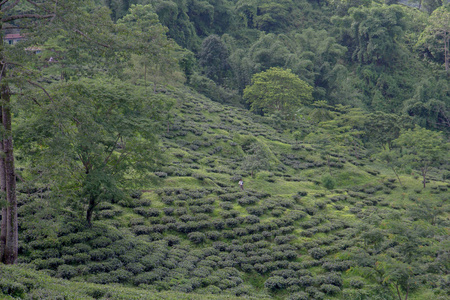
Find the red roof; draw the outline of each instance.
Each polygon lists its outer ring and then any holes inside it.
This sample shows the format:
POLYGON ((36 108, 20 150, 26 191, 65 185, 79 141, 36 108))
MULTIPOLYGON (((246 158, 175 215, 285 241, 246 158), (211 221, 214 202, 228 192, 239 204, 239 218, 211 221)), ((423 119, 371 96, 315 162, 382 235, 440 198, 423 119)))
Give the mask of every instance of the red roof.
POLYGON ((25 38, 20 34, 6 34, 4 38, 5 39, 20 39, 25 38))

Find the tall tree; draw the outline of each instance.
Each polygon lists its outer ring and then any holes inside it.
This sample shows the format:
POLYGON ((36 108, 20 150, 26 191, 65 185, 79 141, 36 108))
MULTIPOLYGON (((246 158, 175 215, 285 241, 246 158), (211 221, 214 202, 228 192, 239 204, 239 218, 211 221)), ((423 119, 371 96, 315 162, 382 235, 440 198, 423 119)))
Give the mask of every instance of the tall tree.
POLYGON ((432 166, 439 166, 441 162, 449 161, 449 143, 445 141, 440 132, 431 131, 417 126, 412 130, 408 130, 403 133, 393 142, 402 148, 402 154, 400 159, 406 164, 408 164, 415 168, 419 169, 421 173, 423 181, 423 187, 426 188, 426 177, 432 166))
POLYGON ((0 3, 0 29, 1 33, 0 58, 0 91, 1 131, 0 150, 1 154, 0 161, 0 185, 2 193, 6 200, 6 207, 2 207, 2 218, 0 240, 0 262, 7 264, 12 264, 16 262, 18 254, 18 221, 16 191, 16 181, 12 134, 11 127, 12 120, 11 107, 11 93, 8 70, 16 64, 9 60, 7 48, 3 45, 3 33, 4 25, 17 21, 33 20, 35 21, 50 20, 56 17, 55 8, 50 7, 49 3, 42 3, 38 4, 33 1, 26 1, 38 10, 37 11, 16 13, 16 8, 25 1, 16 1, 5 0, 0 3))
MULTIPOLYGON (((140 87, 114 80, 90 79, 81 79, 76 82, 56 83, 48 89, 57 101, 53 101, 43 95, 38 98, 40 106, 30 110, 18 130, 24 135, 21 145, 28 145, 28 153, 33 153, 31 160, 33 164, 46 170, 50 178, 59 178, 60 191, 80 199, 87 223, 91 225, 94 210, 100 202, 120 198, 122 189, 127 179, 126 175, 132 171, 136 175, 149 170, 158 159, 157 143, 155 141, 155 134, 160 127, 156 121, 164 115, 171 103, 170 98, 163 101, 160 95, 148 96, 144 87, 140 87), (46 124, 44 128, 38 125, 43 119, 46 124)), ((69 202, 67 206, 78 207, 80 203, 68 196, 69 202)), ((138 178, 133 176, 134 182, 138 178)))
POLYGON ((199 63, 205 70, 205 75, 209 78, 213 80, 220 85, 224 83, 224 80, 228 72, 229 72, 230 66, 228 59, 229 54, 226 46, 221 40, 219 36, 215 35, 210 35, 203 41, 201 49, 199 53, 199 63))
POLYGON ((284 70, 280 68, 272 68, 268 70, 254 75, 252 79, 252 84, 244 89, 244 98, 251 104, 251 110, 256 111, 260 110, 266 113, 280 112, 285 118, 292 118, 295 114, 297 109, 304 105, 309 104, 312 100, 312 92, 313 88, 294 74, 289 70, 284 70))
POLYGON ((433 12, 429 18, 429 24, 424 30, 418 43, 418 47, 424 47, 426 51, 424 54, 434 59, 439 60, 444 64, 445 71, 449 76, 450 72, 450 53, 449 55, 450 47, 450 3, 445 6, 440 7, 433 12))
MULTIPOLYGON (((117 51, 117 47, 124 39, 126 29, 122 27, 115 27, 110 17, 110 12, 107 8, 97 6, 93 1, 73 0, 58 1, 46 0, 37 2, 30 0, 5 0, 0 3, 1 14, 0 27, 8 23, 22 29, 26 40, 12 47, 0 46, 1 119, 2 127, 1 133, 0 150, 3 154, 0 160, 0 180, 1 188, 6 199, 6 207, 2 207, 2 220, 0 250, 0 258, 2 262, 12 264, 16 262, 18 251, 18 231, 17 204, 15 192, 15 173, 12 134, 11 129, 12 117, 11 87, 22 92, 18 96, 24 97, 33 103, 37 103, 34 95, 39 91, 43 91, 48 97, 52 98, 42 85, 38 83, 35 79, 40 77, 45 65, 49 63, 45 55, 39 56, 32 54, 39 50, 47 50, 55 57, 56 65, 63 75, 66 71, 70 74, 60 77, 66 80, 86 73, 105 72, 106 64, 108 57, 116 61, 123 59, 125 53, 117 51)), ((113 64, 108 70, 115 70, 117 65, 113 64)))
POLYGON ((404 18, 405 14, 402 7, 395 5, 389 6, 380 6, 355 8, 349 11, 352 20, 351 27, 351 31, 352 43, 348 46, 352 51, 352 57, 355 61, 359 61, 363 64, 369 64, 374 63, 378 65, 387 65, 395 60, 397 55, 400 55, 402 50, 400 44, 400 39, 406 27, 404 18))

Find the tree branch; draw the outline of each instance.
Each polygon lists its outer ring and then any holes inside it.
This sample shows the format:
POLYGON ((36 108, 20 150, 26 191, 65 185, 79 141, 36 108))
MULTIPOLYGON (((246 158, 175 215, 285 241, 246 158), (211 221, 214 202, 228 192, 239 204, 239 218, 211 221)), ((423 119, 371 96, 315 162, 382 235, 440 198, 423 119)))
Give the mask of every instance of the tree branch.
POLYGON ((42 15, 36 14, 24 14, 22 15, 10 16, 2 19, 3 22, 7 22, 19 19, 45 19, 54 18, 55 16, 55 14, 42 15))
MULTIPOLYGON (((13 8, 18 4, 20 0, 16 0, 15 3, 12 4, 6 7, 1 9, 2 12, 5 12, 13 8)), ((4 0, 6 1, 2 1, 2 3, 0 3, 0 7, 4 4, 8 2, 8 0, 4 0)))
POLYGON ((0 75, 0 82, 1 82, 4 72, 4 71, 6 67, 6 63, 4 62, 2 62, 2 69, 0 75))
POLYGON ((107 157, 106 157, 104 161, 104 165, 106 165, 108 162, 111 156, 116 148, 117 143, 121 137, 120 133, 119 133, 115 142, 114 145, 113 145, 111 150, 107 157))
POLYGON ((40 85, 36 83, 29 80, 27 80, 28 83, 39 88, 43 90, 43 91, 51 101, 53 103, 55 103, 54 100, 46 90, 40 85))
POLYGON ((110 45, 105 44, 97 42, 98 41, 95 41, 89 37, 86 35, 88 34, 86 34, 81 31, 77 29, 74 29, 74 32, 79 34, 80 35, 84 37, 90 41, 92 41, 98 45, 99 45, 106 48, 110 48, 110 45))

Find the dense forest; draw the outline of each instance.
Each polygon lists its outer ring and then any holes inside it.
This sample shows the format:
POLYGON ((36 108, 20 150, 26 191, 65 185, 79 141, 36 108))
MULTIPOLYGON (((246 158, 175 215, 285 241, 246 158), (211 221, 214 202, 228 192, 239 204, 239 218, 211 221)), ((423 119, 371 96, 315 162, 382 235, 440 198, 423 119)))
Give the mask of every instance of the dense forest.
POLYGON ((0 299, 308 299, 439 299, 450 299, 450 3, 445 0, 374 1, 362 0, 6 0, 0 2, 0 30, 3 42, 0 46, 0 210, 0 299))

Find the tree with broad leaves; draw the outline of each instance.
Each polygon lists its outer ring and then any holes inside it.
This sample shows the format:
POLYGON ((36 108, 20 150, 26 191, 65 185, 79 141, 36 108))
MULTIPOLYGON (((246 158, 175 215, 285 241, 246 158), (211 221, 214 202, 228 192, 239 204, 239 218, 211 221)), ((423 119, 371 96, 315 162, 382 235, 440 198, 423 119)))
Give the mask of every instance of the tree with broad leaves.
POLYGON ((39 1, 27 0, 5 0, 0 2, 0 33, 6 24, 21 30, 26 39, 13 46, 0 44, 0 109, 1 113, 0 168, 0 187, 5 199, 2 208, 0 243, 0 262, 7 264, 15 264, 18 254, 18 224, 16 190, 16 180, 12 133, 12 106, 11 95, 28 100, 30 104, 40 106, 36 95, 42 93, 51 101, 56 101, 43 83, 38 81, 45 73, 58 71, 62 80, 78 79, 80 76, 98 73, 110 74, 118 72, 131 53, 140 51, 133 44, 127 43, 127 38, 133 34, 124 26, 116 25, 111 21, 110 12, 107 8, 96 5, 94 1, 74 0, 43 0, 39 1), (34 55, 33 49, 43 50, 43 55, 34 55), (49 64, 49 56, 55 58, 50 68, 49 64))
POLYGON ((443 62, 446 74, 450 75, 450 35, 450 4, 439 7, 438 9, 434 10, 428 20, 428 25, 422 33, 417 46, 423 47, 427 50, 426 53, 434 59, 439 59, 443 62))
POLYGON ((244 98, 250 103, 252 111, 262 111, 266 113, 280 112, 285 118, 290 118, 294 117, 296 110, 302 106, 309 104, 312 100, 312 92, 313 88, 294 74, 289 69, 285 70, 281 68, 272 68, 268 70, 254 75, 252 79, 252 84, 244 89, 244 98))
POLYGON ((423 187, 426 188, 426 177, 432 166, 439 166, 441 162, 449 161, 449 143, 445 141, 441 133, 429 130, 417 126, 412 130, 408 130, 402 133, 394 142, 397 146, 402 147, 402 151, 400 159, 402 162, 420 170, 423 180, 423 187))

